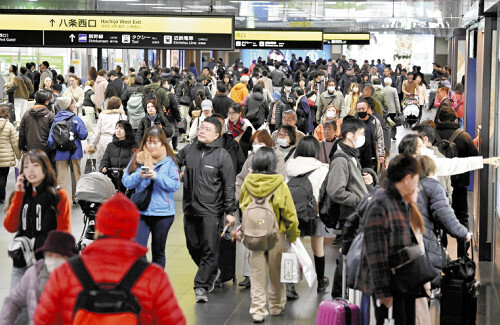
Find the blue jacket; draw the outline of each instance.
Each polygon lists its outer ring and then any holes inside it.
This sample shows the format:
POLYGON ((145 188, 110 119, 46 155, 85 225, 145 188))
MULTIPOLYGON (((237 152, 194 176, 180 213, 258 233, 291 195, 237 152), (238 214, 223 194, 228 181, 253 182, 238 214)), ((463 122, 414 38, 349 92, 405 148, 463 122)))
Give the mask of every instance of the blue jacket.
POLYGON ((198 76, 198 72, 196 68, 196 67, 193 66, 189 66, 189 71, 196 77, 198 76))
MULTIPOLYGON (((175 211, 174 192, 178 190, 180 186, 180 180, 177 166, 170 156, 167 156, 166 158, 159 162, 154 167, 154 169, 157 174, 154 182, 150 205, 148 207, 146 211, 140 211, 141 215, 152 216, 170 216, 175 215, 175 211)), ((122 178, 123 185, 127 188, 136 190, 136 192, 143 190, 150 184, 151 180, 147 179, 142 179, 140 176, 141 166, 140 164, 136 171, 129 175, 129 167, 127 167, 122 178)))
MULTIPOLYGON (((88 132, 84 123, 82 119, 74 114, 73 112, 67 110, 63 110, 56 114, 54 118, 54 122, 51 127, 50 133, 47 142, 49 148, 53 148, 54 146, 53 131, 54 123, 59 121, 67 119, 74 115, 73 121, 73 125, 72 130, 75 136, 75 143, 77 148, 75 152, 71 157, 71 160, 79 159, 83 159, 83 152, 82 148, 81 141, 86 139, 88 135, 88 132)), ((69 160, 70 151, 62 151, 56 150, 55 161, 69 160)))

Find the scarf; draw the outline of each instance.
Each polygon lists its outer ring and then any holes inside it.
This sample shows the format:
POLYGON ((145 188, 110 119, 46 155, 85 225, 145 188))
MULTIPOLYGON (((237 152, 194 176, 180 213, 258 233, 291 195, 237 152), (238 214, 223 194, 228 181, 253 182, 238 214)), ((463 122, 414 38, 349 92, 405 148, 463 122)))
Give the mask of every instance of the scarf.
POLYGON ((149 122, 150 120, 151 126, 151 127, 155 125, 154 123, 158 116, 158 113, 156 113, 152 118, 148 113, 147 115, 149 122))
POLYGON ((235 138, 239 136, 245 131, 243 128, 243 127, 245 123, 241 115, 237 123, 235 124, 230 120, 228 119, 227 127, 230 134, 234 136, 235 138))
POLYGON ((166 158, 167 154, 166 147, 162 145, 155 153, 151 153, 145 146, 142 151, 138 152, 137 155, 136 161, 138 163, 149 167, 151 171, 154 170, 154 165, 155 165, 161 161, 166 158))
POLYGON ((349 156, 357 158, 359 154, 359 151, 355 148, 349 146, 344 143, 344 141, 339 141, 338 144, 339 147, 349 156))

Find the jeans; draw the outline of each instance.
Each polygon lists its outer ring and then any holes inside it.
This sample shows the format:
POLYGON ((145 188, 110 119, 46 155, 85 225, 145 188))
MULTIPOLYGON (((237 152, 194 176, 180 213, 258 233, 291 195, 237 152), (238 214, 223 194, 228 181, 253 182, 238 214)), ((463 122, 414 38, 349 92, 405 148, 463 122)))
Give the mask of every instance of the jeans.
POLYGON ((0 202, 1 202, 5 201, 6 197, 6 187, 9 171, 10 167, 1 167, 0 170, 0 202))
POLYGON ((220 217, 206 216, 200 217, 185 214, 184 219, 184 228, 186 239, 187 248, 193 260, 198 267, 198 269, 194 281, 194 289, 201 288, 208 289, 210 284, 211 278, 217 267, 216 258, 216 254, 221 231, 222 231, 222 218, 220 217))
MULTIPOLYGON (((17 268, 13 266, 11 276, 10 290, 11 290, 17 286, 28 268, 29 267, 21 268, 17 268)), ((18 325, 27 324, 29 323, 29 317, 28 312, 26 307, 23 307, 18 313, 17 317, 14 323, 14 325, 18 325)))
POLYGON ((147 247, 149 235, 152 232, 152 262, 157 264, 164 268, 166 263, 165 250, 166 243, 168 232, 174 221, 174 216, 149 216, 141 215, 141 219, 139 225, 136 240, 141 246, 147 247))

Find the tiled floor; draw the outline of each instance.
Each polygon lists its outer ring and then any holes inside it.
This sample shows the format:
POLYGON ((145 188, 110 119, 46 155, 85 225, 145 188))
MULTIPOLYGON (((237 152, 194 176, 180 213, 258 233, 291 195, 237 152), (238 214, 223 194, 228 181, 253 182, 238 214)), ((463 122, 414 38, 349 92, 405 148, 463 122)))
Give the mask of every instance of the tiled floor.
MULTIPOLYGON (((167 260, 166 271, 174 287, 176 296, 189 324, 211 325, 228 324, 251 324, 251 318, 248 312, 250 304, 249 289, 243 289, 231 283, 227 283, 224 288, 216 288, 213 293, 209 295, 209 302, 205 304, 196 304, 192 287, 196 267, 190 257, 186 248, 183 227, 181 202, 182 194, 180 190, 175 196, 177 215, 168 237, 166 252, 167 260)), ((330 299, 330 289, 323 295, 317 295, 315 286, 309 288, 304 280, 296 286, 300 299, 288 303, 283 314, 276 317, 267 317, 266 324, 284 324, 288 325, 299 324, 309 325, 315 323, 316 310, 319 303, 324 299, 330 299)), ((481 293, 478 306, 478 324, 500 324, 500 306, 494 287, 492 263, 481 262, 478 269, 477 276, 482 282, 481 293)), ((0 302, 8 295, 12 262, 5 253, 0 255, 0 288, 0 302)), ((330 246, 330 241, 326 241, 325 245, 326 267, 326 274, 332 281, 335 268, 336 251, 330 246)), ((79 207, 75 206, 72 217, 73 233, 78 240, 83 226, 83 218, 79 207)), ((0 226, 0 251, 6 252, 8 244, 13 235, 6 232, 3 226, 0 226)), ((237 259, 236 263, 238 280, 242 280, 242 246, 238 244, 237 249, 237 259)), ((13 172, 9 175, 8 194, 13 190, 14 178, 13 172)), ((411 131, 399 128, 399 139, 411 131)), ((6 206, 0 206, 0 214, 2 222, 5 215, 6 206)), ((309 239, 305 239, 304 243, 312 256, 309 239)), ((396 143, 393 142, 392 154, 397 152, 396 143)))

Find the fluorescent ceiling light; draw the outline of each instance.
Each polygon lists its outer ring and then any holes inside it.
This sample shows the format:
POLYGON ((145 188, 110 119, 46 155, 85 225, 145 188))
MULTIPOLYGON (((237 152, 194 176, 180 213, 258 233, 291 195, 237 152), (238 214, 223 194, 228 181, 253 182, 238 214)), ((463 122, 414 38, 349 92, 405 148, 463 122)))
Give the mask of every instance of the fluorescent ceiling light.
POLYGON ((169 7, 159 6, 157 7, 152 7, 152 9, 157 9, 172 10, 181 10, 184 8, 180 7, 169 7))
POLYGON ((221 5, 219 6, 217 5, 213 7, 214 9, 219 10, 230 10, 237 9, 236 7, 232 6, 227 6, 221 5))
MULTIPOLYGON (((160 3, 128 3, 128 5, 135 6, 161 6, 164 4, 160 3)), ((139 1, 137 0, 131 0, 133 1, 139 1)), ((115 1, 117 0, 112 0, 115 1)), ((130 1, 130 0, 126 0, 129 1, 130 1)))

